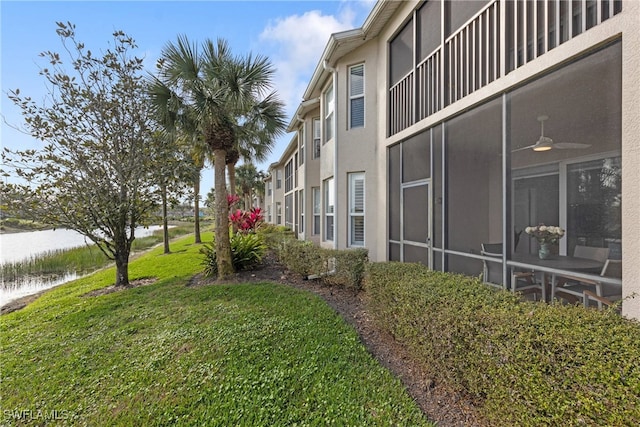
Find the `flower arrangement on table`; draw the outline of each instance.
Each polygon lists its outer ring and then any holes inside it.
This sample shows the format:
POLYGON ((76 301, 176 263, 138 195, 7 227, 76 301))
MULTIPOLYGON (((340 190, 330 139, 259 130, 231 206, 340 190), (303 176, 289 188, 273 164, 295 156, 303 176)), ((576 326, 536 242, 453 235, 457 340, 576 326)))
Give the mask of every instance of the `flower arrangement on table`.
POLYGON ((556 226, 547 226, 543 224, 539 224, 541 225, 526 227, 525 232, 529 235, 535 238, 541 244, 557 244, 560 238, 564 237, 565 230, 560 227, 556 226))
POLYGON ((556 245, 560 238, 564 237, 565 231, 561 227, 555 226, 547 226, 541 223, 540 225, 531 227, 526 227, 525 232, 529 235, 535 237, 540 246, 538 254, 540 259, 547 259, 552 257, 551 245, 556 245))

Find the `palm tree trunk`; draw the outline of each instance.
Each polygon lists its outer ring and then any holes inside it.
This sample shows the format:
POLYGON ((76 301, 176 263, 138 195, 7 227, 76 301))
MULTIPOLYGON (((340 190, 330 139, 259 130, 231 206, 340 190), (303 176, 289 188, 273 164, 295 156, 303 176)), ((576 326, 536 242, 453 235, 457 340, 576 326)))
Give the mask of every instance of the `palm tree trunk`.
POLYGON ((169 239, 168 227, 167 202, 167 189, 165 184, 162 184, 161 192, 162 198, 162 210, 163 230, 163 234, 164 254, 170 254, 169 239))
POLYGON ((199 207, 200 193, 200 169, 198 169, 194 181, 194 223, 195 243, 201 243, 200 222, 200 211, 199 207))
POLYGON ((236 185, 235 162, 233 162, 226 165, 228 171, 229 187, 229 193, 233 195, 234 194, 236 194, 236 185))
POLYGON ((215 240, 216 254, 218 269, 218 279, 223 279, 234 273, 230 244, 229 229, 228 207, 225 177, 225 171, 226 167, 225 160, 226 155, 225 150, 217 149, 214 152, 215 194, 215 240))

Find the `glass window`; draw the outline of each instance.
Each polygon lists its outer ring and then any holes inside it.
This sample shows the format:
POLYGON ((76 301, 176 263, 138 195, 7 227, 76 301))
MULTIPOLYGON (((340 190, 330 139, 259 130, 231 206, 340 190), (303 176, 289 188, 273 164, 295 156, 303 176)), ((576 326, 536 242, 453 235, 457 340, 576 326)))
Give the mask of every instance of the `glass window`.
POLYGON ((539 248, 535 239, 531 239, 524 231, 526 227, 540 224, 559 225, 559 173, 555 172, 546 173, 546 171, 531 170, 528 177, 514 179, 513 188, 513 225, 514 233, 513 252, 528 254, 537 253, 539 248))
POLYGON ((364 97, 364 64, 360 64, 349 68, 349 104, 350 124, 350 128, 364 127, 365 98, 364 97))
POLYGON ((321 153, 321 125, 320 120, 321 119, 317 118, 313 120, 313 158, 316 159, 320 157, 321 153))
POLYGON ((294 194, 292 193, 285 196, 285 225, 293 230, 294 228, 293 220, 294 218, 293 200, 294 194))
POLYGON ((303 165, 304 164, 305 150, 305 144, 304 133, 301 129, 298 134, 299 142, 300 140, 299 151, 299 165, 303 165))
POLYGON ((325 115, 325 135, 324 142, 326 142, 333 138, 334 126, 334 99, 333 84, 327 90, 324 95, 325 103, 324 101, 325 115))
POLYGON ((603 159, 570 164, 567 169, 567 253, 572 253, 576 245, 599 247, 617 247, 621 240, 621 205, 622 201, 621 182, 621 157, 608 157, 603 159))
POLYGON ((305 206, 304 201, 305 203, 304 194, 304 190, 300 190, 299 193, 299 207, 300 211, 299 216, 299 230, 302 234, 303 233, 305 228, 304 225, 305 210, 305 206))
POLYGON ((325 223, 325 237, 324 235, 326 241, 334 241, 334 213, 335 203, 334 182, 333 178, 323 181, 324 189, 325 223))
POLYGON ((293 188, 293 160, 292 158, 285 166, 285 192, 290 192, 293 188))
POLYGON ((282 223, 282 213, 281 202, 276 202, 276 224, 281 225, 282 223))
POLYGON ((312 192, 313 214, 313 224, 312 235, 320 235, 321 207, 320 187, 312 187, 312 192))
POLYGON ((364 246, 365 242, 365 173, 349 173, 349 226, 350 246, 364 246))

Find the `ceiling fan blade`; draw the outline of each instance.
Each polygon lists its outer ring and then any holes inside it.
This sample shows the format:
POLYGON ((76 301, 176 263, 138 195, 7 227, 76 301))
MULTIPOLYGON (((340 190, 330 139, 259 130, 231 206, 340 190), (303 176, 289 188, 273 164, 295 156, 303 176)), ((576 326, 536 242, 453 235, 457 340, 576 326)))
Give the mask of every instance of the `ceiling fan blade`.
POLYGON ((560 143, 554 143, 553 146, 554 148, 563 149, 580 149, 587 148, 591 147, 591 144, 575 143, 566 142, 562 142, 560 143))
POLYGON ((527 146, 515 149, 514 149, 511 151, 512 153, 515 152, 527 150, 529 150, 536 146, 536 144, 532 144, 532 145, 527 146))

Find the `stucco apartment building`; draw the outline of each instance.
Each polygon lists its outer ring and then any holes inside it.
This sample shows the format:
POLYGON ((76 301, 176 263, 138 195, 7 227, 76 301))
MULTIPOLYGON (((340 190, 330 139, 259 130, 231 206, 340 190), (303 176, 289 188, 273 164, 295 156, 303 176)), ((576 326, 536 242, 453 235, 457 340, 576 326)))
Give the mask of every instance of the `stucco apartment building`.
MULTIPOLYGON (((376 4, 362 27, 331 35, 288 129, 294 136, 279 161, 270 166, 265 202, 268 222, 289 226, 299 237, 329 248, 367 247, 372 261, 421 262, 433 269, 479 276, 487 263, 502 272, 503 283, 509 283, 513 269, 532 268, 551 279, 566 273, 599 280, 622 289, 623 298, 640 292, 640 1, 584 0, 380 1, 376 4), (531 262, 539 244, 522 230, 541 223, 563 227, 567 234, 559 241, 559 255, 573 255, 579 246, 607 248, 608 258, 622 263, 622 278, 600 278, 598 272, 576 271, 569 265, 541 266, 531 262), (482 244, 500 243, 503 249, 497 259, 481 253, 482 244)), ((623 314, 640 319, 640 296, 623 301, 623 314)))

